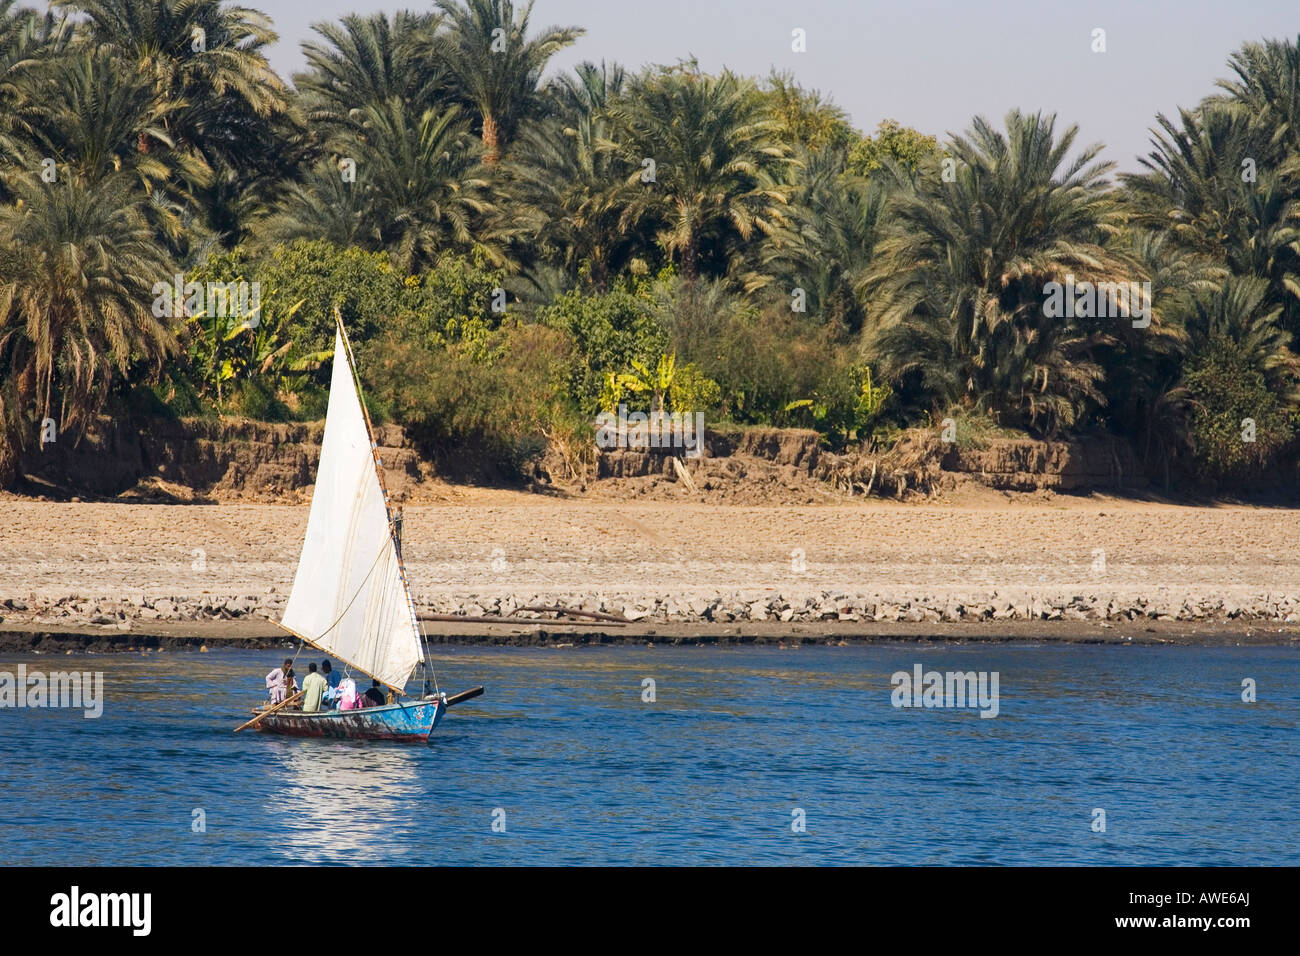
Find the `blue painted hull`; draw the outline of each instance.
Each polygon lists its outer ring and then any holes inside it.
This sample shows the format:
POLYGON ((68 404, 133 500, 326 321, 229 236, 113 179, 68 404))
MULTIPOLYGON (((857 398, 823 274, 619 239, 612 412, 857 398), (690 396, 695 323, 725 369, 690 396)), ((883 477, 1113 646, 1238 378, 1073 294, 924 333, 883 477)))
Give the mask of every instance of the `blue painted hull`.
POLYGON ((433 700, 421 700, 353 710, 330 710, 311 713, 286 709, 270 714, 255 726, 264 732, 295 736, 415 742, 427 741, 447 710, 443 699, 433 700))

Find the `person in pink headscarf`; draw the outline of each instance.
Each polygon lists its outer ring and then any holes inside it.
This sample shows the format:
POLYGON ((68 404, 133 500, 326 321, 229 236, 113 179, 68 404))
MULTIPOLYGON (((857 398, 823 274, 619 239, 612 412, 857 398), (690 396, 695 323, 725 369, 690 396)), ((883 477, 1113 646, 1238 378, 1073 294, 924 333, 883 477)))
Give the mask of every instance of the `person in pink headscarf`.
POLYGON ((357 709, 360 705, 355 682, 349 677, 345 677, 339 683, 338 690, 339 710, 345 710, 357 709))

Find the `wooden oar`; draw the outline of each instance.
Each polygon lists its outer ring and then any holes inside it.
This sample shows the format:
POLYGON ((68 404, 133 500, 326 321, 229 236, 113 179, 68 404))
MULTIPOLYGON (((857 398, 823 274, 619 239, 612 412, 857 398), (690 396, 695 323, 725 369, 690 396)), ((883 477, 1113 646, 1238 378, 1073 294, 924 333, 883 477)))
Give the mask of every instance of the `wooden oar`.
POLYGON ((479 686, 452 696, 447 698, 444 705, 449 708, 454 705, 480 696, 484 693, 484 686, 479 686))
POLYGON ((284 707, 303 696, 306 690, 301 690, 294 695, 262 712, 251 720, 236 728, 234 732, 237 733, 259 722, 267 715, 284 707))

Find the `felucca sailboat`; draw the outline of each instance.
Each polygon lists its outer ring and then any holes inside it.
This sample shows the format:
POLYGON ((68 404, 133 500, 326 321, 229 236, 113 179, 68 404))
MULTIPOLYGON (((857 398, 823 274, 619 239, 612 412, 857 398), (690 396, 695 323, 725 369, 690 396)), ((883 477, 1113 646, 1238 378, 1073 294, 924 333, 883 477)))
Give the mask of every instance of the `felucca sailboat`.
POLYGON ((391 512, 378 451, 346 333, 338 314, 330 392, 318 469, 305 538, 293 586, 279 627, 326 653, 349 671, 375 678, 393 692, 395 702, 381 706, 308 712, 293 708, 297 695, 275 706, 257 709, 257 716, 243 726, 286 735, 417 741, 428 740, 450 706, 483 693, 481 687, 450 697, 439 691, 420 632, 401 554, 400 519, 391 512), (405 689, 417 666, 423 668, 423 688, 419 697, 407 697, 405 689))

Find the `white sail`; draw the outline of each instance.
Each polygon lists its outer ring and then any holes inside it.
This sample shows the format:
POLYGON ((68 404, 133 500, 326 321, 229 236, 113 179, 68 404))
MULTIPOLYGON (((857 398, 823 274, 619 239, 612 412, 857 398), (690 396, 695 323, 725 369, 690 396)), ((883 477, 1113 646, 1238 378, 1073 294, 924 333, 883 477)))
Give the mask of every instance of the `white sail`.
POLYGON ((282 624, 345 663, 401 690, 422 657, 415 621, 392 534, 365 421, 341 332, 337 331, 330 394, 319 464, 303 548, 282 624))

